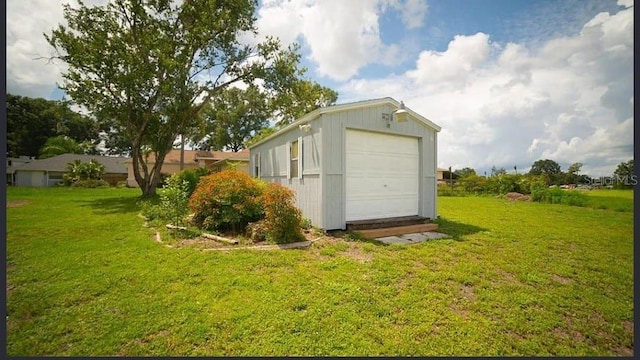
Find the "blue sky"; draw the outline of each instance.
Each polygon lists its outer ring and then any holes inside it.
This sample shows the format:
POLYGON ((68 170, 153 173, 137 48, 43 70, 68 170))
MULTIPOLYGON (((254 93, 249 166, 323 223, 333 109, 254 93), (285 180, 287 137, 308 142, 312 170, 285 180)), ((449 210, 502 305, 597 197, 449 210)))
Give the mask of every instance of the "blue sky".
MULTIPOLYGON (((583 162, 583 172, 595 176, 610 175, 619 163, 633 158, 633 0, 263 0, 256 11, 259 40, 267 35, 277 36, 286 44, 297 41, 302 47, 303 65, 308 68, 307 77, 339 92, 339 103, 390 96, 443 127, 438 139, 438 166, 455 168, 472 167, 481 173, 495 166, 526 171, 535 160, 547 158, 555 160, 565 169, 573 162, 583 162)), ((62 96, 56 86, 64 67, 32 59, 51 52, 42 35, 62 20, 61 0, 8 0, 7 5, 7 91, 15 94, 51 98, 62 96)), ((92 0, 88 3, 102 3, 106 0, 92 0)))

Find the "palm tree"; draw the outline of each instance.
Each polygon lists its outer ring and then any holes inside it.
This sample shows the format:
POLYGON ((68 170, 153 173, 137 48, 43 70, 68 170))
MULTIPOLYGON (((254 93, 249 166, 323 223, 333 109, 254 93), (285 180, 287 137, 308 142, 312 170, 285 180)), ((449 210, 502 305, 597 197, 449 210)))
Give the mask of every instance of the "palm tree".
POLYGON ((51 157, 67 153, 80 154, 84 154, 83 148, 74 140, 66 136, 57 136, 48 139, 40 150, 40 158, 42 159, 51 157))

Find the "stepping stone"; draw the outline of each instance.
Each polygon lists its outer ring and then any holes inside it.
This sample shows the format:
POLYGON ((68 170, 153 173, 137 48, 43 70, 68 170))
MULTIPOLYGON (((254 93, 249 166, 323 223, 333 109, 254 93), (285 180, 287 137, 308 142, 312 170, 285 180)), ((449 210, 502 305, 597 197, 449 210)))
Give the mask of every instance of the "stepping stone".
POLYGON ((398 236, 391 236, 387 237, 377 238, 377 240, 382 242, 386 244, 408 244, 412 243, 412 241, 405 239, 403 239, 398 236))
POLYGON ((421 242, 431 240, 446 238, 450 238, 451 236, 442 233, 434 232, 424 232, 422 233, 415 233, 407 234, 396 236, 392 236, 377 238, 377 240, 382 242, 386 244, 408 244, 421 242))

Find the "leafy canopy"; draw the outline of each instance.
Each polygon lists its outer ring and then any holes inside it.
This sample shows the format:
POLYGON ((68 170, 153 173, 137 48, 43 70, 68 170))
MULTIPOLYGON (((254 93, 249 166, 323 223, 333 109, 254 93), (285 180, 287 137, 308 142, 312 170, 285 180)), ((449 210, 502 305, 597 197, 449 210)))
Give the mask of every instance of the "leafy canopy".
POLYGON ((201 112, 214 96, 226 87, 235 82, 251 83, 256 79, 262 79, 265 89, 279 90, 286 87, 300 75, 301 70, 297 68, 299 57, 294 48, 282 49, 278 41, 269 39, 255 45, 242 44, 239 39, 256 33, 254 13, 257 3, 253 0, 197 0, 178 2, 163 0, 114 0, 103 6, 89 7, 82 3, 77 9, 64 4, 64 16, 68 26, 61 25, 45 37, 57 52, 56 58, 63 60, 69 67, 63 74, 64 82, 62 87, 76 103, 83 105, 90 111, 119 138, 119 146, 130 147, 135 178, 142 190, 143 196, 152 196, 161 177, 160 169, 176 138, 192 127, 201 112), (153 153, 153 165, 145 162, 146 152, 153 153))

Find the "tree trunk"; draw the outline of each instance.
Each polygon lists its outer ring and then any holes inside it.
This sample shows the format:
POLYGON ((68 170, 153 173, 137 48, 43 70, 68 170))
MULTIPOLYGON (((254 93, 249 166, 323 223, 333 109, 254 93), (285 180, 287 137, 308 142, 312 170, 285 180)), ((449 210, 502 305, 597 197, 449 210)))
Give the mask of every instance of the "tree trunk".
POLYGON ((184 135, 181 135, 181 140, 180 159, 180 164, 179 168, 181 172, 184 168, 184 148, 185 146, 184 135))

